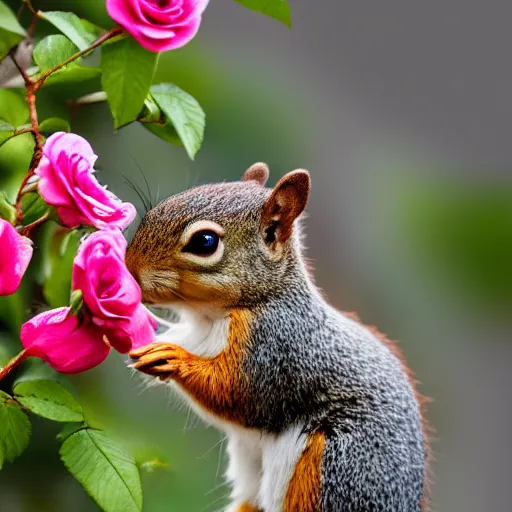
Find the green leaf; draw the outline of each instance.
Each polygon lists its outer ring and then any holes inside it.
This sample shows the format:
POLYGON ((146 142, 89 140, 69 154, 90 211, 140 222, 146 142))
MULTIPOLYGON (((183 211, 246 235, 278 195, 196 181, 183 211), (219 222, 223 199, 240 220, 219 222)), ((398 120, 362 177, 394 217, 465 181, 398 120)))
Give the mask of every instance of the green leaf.
POLYGON ((61 442, 62 444, 68 438, 79 430, 86 428, 89 428, 83 423, 67 423, 57 435, 57 440, 61 442))
POLYGON ((50 306, 54 308, 58 307, 67 306, 69 302, 71 289, 71 277, 74 258, 77 252, 80 240, 82 235, 79 231, 75 230, 68 232, 58 230, 53 237, 52 244, 49 251, 46 263, 48 269, 47 276, 43 285, 43 293, 50 306))
POLYGON ((165 124, 147 123, 142 122, 141 124, 149 131, 160 138, 175 145, 179 146, 183 146, 183 143, 180 138, 176 130, 170 121, 166 120, 165 124))
POLYGON ((287 0, 234 0, 238 3, 249 9, 263 14, 279 21, 291 28, 291 14, 290 7, 287 0))
POLYGON ((39 13, 41 17, 52 24, 76 45, 81 50, 87 49, 90 45, 96 41, 98 35, 94 29, 93 25, 80 19, 80 18, 71 12, 52 11, 48 12, 41 12, 39 13))
POLYGON ((16 220, 16 210, 14 206, 7 200, 4 194, 0 191, 0 218, 4 219, 13 224, 16 220))
POLYGON ((49 380, 42 380, 20 383, 14 389, 14 395, 19 402, 28 409, 35 414, 54 421, 65 422, 80 422, 84 420, 82 408, 73 395, 57 382, 49 380))
POLYGON ((109 104, 114 120, 114 125, 116 129, 136 120, 142 109, 152 81, 158 58, 158 54, 144 50, 133 38, 121 39, 115 43, 102 47, 101 59, 102 79, 102 86, 107 95, 109 104))
POLYGON ((56 132, 70 132, 70 126, 69 122, 63 119, 56 117, 52 117, 47 119, 40 123, 39 128, 41 133, 45 135, 49 135, 56 132))
POLYGON ((5 403, 11 400, 13 400, 13 397, 1 390, 0 391, 0 404, 3 403, 5 403))
POLYGON ((101 74, 101 70, 96 67, 83 66, 74 64, 76 65, 70 65, 55 72, 45 81, 43 88, 49 86, 72 83, 82 82, 96 78, 101 74))
POLYGON ((8 403, 0 403, 0 445, 3 456, 7 461, 11 462, 22 454, 28 444, 30 438, 31 428, 30 422, 28 418, 17 405, 8 403))
POLYGON ((14 127, 8 123, 1 121, 0 122, 0 147, 8 140, 12 137, 14 136, 14 127))
POLYGON ((20 24, 14 13, 10 9, 4 2, 0 0, 0 28, 8 31, 26 37, 26 32, 20 24))
POLYGON ((41 72, 44 72, 62 63, 78 52, 78 47, 66 37, 59 34, 48 36, 41 40, 34 49, 33 56, 34 60, 39 67, 41 72))
POLYGON ((103 432, 91 429, 84 429, 73 434, 64 442, 60 450, 61 459, 71 473, 105 512, 140 512, 142 508, 142 493, 139 473, 134 458, 120 445, 106 436, 103 432))
POLYGON ((45 203, 38 193, 33 192, 23 195, 21 204, 23 213, 23 224, 26 225, 30 224, 41 218, 48 211, 49 207, 47 203, 45 203))
POLYGON ((185 147, 190 158, 193 159, 200 147, 203 140, 205 124, 205 114, 198 102, 190 95, 175 85, 167 83, 162 83, 151 87, 151 94, 162 110, 167 118, 171 121, 185 147))
POLYGON ((15 127, 25 124, 29 119, 29 113, 28 106, 23 95, 20 91, 5 89, 0 89, 0 103, 1 107, 0 112, 0 120, 4 121, 14 127, 15 127))
POLYGON ((14 14, 4 2, 0 0, 0 60, 15 46, 26 37, 26 33, 14 14))

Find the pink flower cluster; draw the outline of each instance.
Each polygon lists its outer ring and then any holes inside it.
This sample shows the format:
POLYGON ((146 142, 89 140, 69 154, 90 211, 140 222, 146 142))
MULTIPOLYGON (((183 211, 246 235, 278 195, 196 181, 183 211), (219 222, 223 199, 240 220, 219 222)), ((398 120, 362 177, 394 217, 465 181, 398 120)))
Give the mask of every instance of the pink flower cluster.
MULTIPOLYGON (((111 347, 123 354, 153 341, 156 324, 141 302, 141 290, 125 266, 126 241, 121 231, 133 220, 135 213, 133 205, 121 201, 97 182, 93 167, 96 157, 87 141, 76 134, 56 133, 49 137, 44 146, 44 154, 35 174, 39 176, 39 191, 44 200, 55 208, 63 225, 69 227, 88 225, 100 229, 84 238, 73 263, 72 289, 81 291, 83 305, 77 313, 69 307, 55 309, 41 313, 24 324, 21 331, 21 341, 28 355, 40 357, 56 370, 65 373, 79 373, 98 365, 106 358, 111 347)), ((10 294, 17 289, 32 254, 31 241, 17 233, 14 227, 4 220, 0 222, 0 242, 2 249, 0 259, 0 294, 10 294)))
POLYGON ((141 46, 152 52, 161 52, 180 48, 189 42, 196 34, 200 26, 202 14, 208 5, 209 0, 107 0, 106 5, 109 15, 134 37, 141 46))

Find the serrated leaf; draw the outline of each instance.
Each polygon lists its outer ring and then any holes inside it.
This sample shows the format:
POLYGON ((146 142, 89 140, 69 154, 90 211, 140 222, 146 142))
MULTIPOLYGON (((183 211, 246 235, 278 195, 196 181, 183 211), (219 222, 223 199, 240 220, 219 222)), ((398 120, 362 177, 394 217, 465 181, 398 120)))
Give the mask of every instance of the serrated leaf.
POLYGON ((263 14, 279 21, 291 28, 291 14, 290 7, 287 0, 234 0, 238 3, 249 9, 263 14))
POLYGON ((50 11, 48 12, 39 12, 40 17, 41 17, 52 24, 76 45, 81 50, 86 50, 97 38, 97 33, 92 31, 93 24, 83 22, 80 18, 71 12, 50 11))
POLYGON ((73 395, 57 382, 49 380, 38 380, 40 381, 23 382, 14 387, 14 395, 19 402, 29 410, 35 414, 54 421, 65 422, 80 422, 84 420, 82 408, 73 395))
MULTIPOLYGON (((34 60, 39 67, 40 72, 44 72, 62 63, 79 51, 78 48, 71 40, 64 36, 59 34, 50 35, 41 40, 36 46, 33 53, 34 60)), ((73 63, 72 65, 77 65, 73 63)))
POLYGON ((48 135, 57 132, 70 132, 70 126, 69 122, 61 118, 56 117, 52 117, 47 119, 40 123, 39 128, 41 133, 48 135))
POLYGON ((102 86, 107 95, 108 101, 114 120, 114 125, 116 129, 136 120, 142 109, 149 90, 157 63, 158 55, 143 48, 132 38, 126 38, 109 45, 102 47, 101 59, 102 79, 102 86))
POLYGON ((52 243, 45 262, 47 266, 47 275, 43 287, 43 293, 45 298, 52 307, 55 308, 68 305, 71 291, 71 279, 73 262, 78 248, 81 237, 81 233, 75 230, 68 232, 57 231, 53 238, 52 243))
POLYGON ((17 405, 8 403, 0 403, 0 445, 2 445, 5 460, 11 462, 22 454, 28 444, 30 438, 31 428, 30 422, 27 416, 17 405))
POLYGON ((4 194, 0 191, 0 218, 5 219, 13 225, 16 219, 16 210, 14 206, 7 200, 4 194))
POLYGON ((134 458, 124 448, 100 431, 91 429, 84 429, 73 434, 64 442, 60 450, 61 459, 67 468, 89 494, 105 512, 140 512, 142 508, 142 493, 139 473, 134 458))
POLYGON ((205 114, 197 100, 174 84, 162 83, 151 87, 151 94, 165 115, 167 119, 171 121, 183 144, 190 158, 193 159, 200 147, 204 137, 205 119, 205 114))
POLYGON ((25 194, 22 198, 22 202, 21 202, 23 214, 23 224, 26 225, 30 224, 41 218, 48 211, 49 207, 40 196, 39 194, 34 192, 25 194))

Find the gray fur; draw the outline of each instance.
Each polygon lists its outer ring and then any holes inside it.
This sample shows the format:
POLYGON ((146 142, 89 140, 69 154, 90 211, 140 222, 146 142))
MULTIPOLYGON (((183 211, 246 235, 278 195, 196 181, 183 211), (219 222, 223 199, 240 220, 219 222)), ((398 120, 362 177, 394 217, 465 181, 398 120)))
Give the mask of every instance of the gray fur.
POLYGON ((245 426, 277 434, 295 423, 304 424, 307 432, 322 431, 326 437, 322 471, 322 512, 420 512, 424 489, 425 453, 420 410, 413 388, 398 358, 366 328, 331 308, 319 294, 307 273, 301 252, 297 225, 294 235, 285 245, 279 259, 272 257, 263 239, 261 211, 271 191, 250 181, 198 187, 168 199, 147 214, 129 250, 145 257, 150 265, 162 267, 186 225, 197 220, 213 220, 225 228, 225 254, 218 266, 207 270, 215 284, 225 283, 226 290, 239 290, 227 307, 243 307, 251 310, 255 319, 243 365, 242 396, 246 397, 243 403, 234 405, 244 412, 245 426))

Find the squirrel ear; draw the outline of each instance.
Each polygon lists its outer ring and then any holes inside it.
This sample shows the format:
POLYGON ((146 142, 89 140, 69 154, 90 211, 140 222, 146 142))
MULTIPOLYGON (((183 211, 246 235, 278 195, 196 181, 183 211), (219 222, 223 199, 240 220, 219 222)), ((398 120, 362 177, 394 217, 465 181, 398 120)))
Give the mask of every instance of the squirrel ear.
POLYGON ((282 178, 278 182, 271 194, 264 204, 262 215, 262 227, 266 244, 273 244, 276 242, 285 242, 291 235, 294 221, 304 210, 308 200, 310 189, 310 177, 308 171, 304 170, 296 170, 287 174, 282 178))
POLYGON ((255 163, 250 167, 246 170, 241 179, 243 181, 256 181, 259 185, 264 186, 268 180, 269 174, 269 170, 268 166, 264 163, 255 163))

